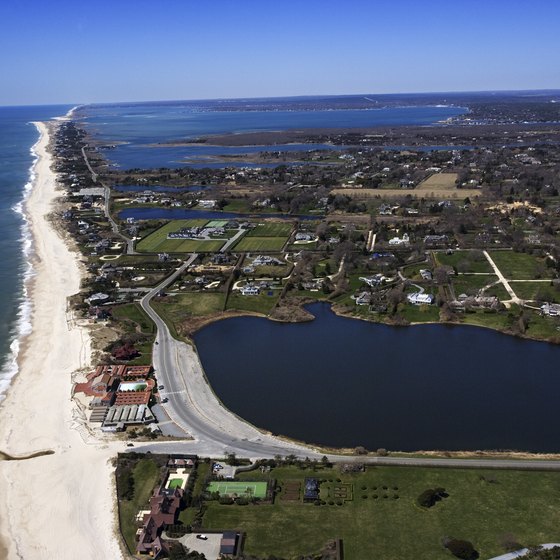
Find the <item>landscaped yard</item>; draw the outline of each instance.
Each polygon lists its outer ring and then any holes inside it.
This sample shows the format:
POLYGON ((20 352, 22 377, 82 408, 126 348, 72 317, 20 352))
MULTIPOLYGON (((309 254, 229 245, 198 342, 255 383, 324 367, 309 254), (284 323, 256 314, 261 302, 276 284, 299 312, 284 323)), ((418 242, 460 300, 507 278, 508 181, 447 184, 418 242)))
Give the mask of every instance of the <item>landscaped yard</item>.
POLYGON ((329 539, 342 538, 346 560, 373 558, 388 560, 447 560, 452 556, 440 545, 444 536, 470 540, 483 559, 502 554, 504 541, 513 539, 523 545, 558 541, 560 517, 560 473, 411 468, 372 467, 362 474, 343 474, 335 470, 303 471, 295 467, 282 467, 263 474, 257 471, 242 474, 247 480, 274 479, 289 492, 290 500, 277 499, 273 505, 243 506, 221 505, 215 501, 209 502, 203 523, 205 529, 235 527, 247 532, 245 553, 263 556, 272 555, 290 558, 319 551, 329 539), (307 475, 327 480, 320 488, 325 505, 304 504, 300 498, 300 486, 307 475), (429 509, 422 508, 415 501, 425 489, 443 486, 450 496, 429 509))
POLYGON ((544 301, 557 303, 560 302, 560 290, 549 282, 514 282, 510 285, 519 298, 526 300, 544 301))
POLYGON ((289 223, 267 222, 258 224, 254 229, 248 230, 247 237, 288 237, 293 229, 293 225, 289 223))
POLYGON ((232 292, 229 297, 227 303, 227 309, 253 312, 268 315, 272 310, 276 304, 280 295, 281 290, 268 290, 264 289, 259 295, 242 295, 238 292, 232 292), (273 295, 268 295, 270 291, 273 295))

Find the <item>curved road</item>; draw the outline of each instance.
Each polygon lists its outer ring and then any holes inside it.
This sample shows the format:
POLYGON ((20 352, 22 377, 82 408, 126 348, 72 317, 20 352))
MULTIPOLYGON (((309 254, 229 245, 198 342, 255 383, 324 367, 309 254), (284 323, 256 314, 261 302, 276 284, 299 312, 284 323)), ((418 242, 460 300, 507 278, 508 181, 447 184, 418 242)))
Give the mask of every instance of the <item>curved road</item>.
MULTIPOLYGON (((192 437, 191 441, 159 442, 135 446, 135 452, 190 453, 205 456, 222 456, 226 453, 235 453, 239 456, 251 458, 271 458, 277 455, 285 456, 292 454, 301 457, 320 458, 325 454, 318 449, 283 440, 261 431, 238 417, 224 407, 213 393, 205 377, 198 355, 193 347, 172 337, 166 324, 150 305, 152 298, 168 286, 196 260, 198 254, 193 254, 176 271, 142 298, 141 306, 157 326, 157 336, 153 354, 153 361, 158 383, 165 385, 160 394, 168 399, 164 407, 171 420, 188 435, 192 437)), ((560 470, 560 460, 550 460, 458 458, 349 456, 326 454, 332 462, 358 462, 382 465, 439 467, 544 470, 560 470)))

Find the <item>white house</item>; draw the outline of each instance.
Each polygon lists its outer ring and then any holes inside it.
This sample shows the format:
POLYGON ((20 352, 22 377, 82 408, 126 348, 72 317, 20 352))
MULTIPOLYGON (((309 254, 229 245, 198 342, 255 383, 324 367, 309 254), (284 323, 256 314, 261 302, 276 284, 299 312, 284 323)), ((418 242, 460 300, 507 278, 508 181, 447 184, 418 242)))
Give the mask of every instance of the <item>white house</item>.
POLYGON ((429 305, 433 304, 434 300, 434 296, 430 294, 422 293, 415 293, 407 295, 407 299, 411 304, 418 305, 429 305))

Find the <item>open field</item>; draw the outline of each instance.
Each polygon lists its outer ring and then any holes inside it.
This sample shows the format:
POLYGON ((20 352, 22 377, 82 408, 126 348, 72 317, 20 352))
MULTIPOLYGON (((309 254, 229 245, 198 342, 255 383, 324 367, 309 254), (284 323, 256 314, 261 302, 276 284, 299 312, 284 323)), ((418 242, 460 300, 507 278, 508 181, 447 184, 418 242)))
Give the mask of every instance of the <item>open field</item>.
POLYGON ((157 300, 153 305, 160 312, 161 312, 170 320, 174 323, 181 323, 188 315, 201 316, 209 315, 223 310, 225 298, 225 293, 213 292, 208 293, 202 292, 186 292, 166 298, 157 300))
POLYGON ((227 309, 252 312, 268 315, 276 305, 280 295, 280 290, 273 290, 271 296, 268 295, 269 290, 264 290, 259 295, 251 296, 245 296, 233 291, 229 297, 227 303, 227 309))
POLYGON ((248 231, 247 237, 288 237, 294 227, 290 223, 267 222, 258 224, 255 228, 248 231))
POLYGON ((554 286, 547 282, 532 282, 514 282, 510 285, 519 298, 526 300, 544 301, 554 303, 560 303, 560 291, 559 287, 554 286))
POLYGON ((471 251, 455 251, 450 254, 443 252, 434 252, 433 254, 437 264, 445 266, 451 266, 459 272, 482 273, 493 273, 493 270, 489 263, 482 252, 477 250, 471 251))
POLYGON ((544 259, 525 253, 520 253, 509 251, 489 251, 490 256, 503 275, 509 280, 531 280, 552 277, 552 270, 546 266, 544 259))
POLYGON ((451 556, 441 545, 442 538, 449 536, 471 541, 483 559, 504 553, 503 543, 508 537, 524 545, 543 542, 557 542, 559 537, 560 507, 560 473, 537 472, 375 467, 367 469, 365 473, 344 474, 336 470, 322 470, 312 473, 293 467, 282 467, 263 474, 256 471, 240 475, 250 480, 274 478, 281 487, 291 491, 297 498, 297 481, 303 482, 305 476, 314 476, 326 481, 321 487, 321 495, 326 503, 322 505, 305 504, 298 500, 277 499, 273 505, 236 507, 210 502, 203 520, 204 528, 236 527, 248 533, 244 552, 260 556, 277 555, 288 558, 316 552, 330 539, 338 537, 343 539, 346 560, 361 560, 365 558, 382 558, 386 560, 445 560, 451 556), (416 499, 426 488, 444 487, 449 496, 428 510, 417 506, 416 499))
POLYGON ((416 186, 415 190, 424 192, 441 191, 445 192, 457 190, 456 181, 458 177, 458 173, 434 173, 434 174, 425 179, 416 186))
MULTIPOLYGON (((457 297, 464 293, 468 295, 477 295, 481 289, 488 285, 498 281, 498 277, 492 274, 485 275, 473 274, 460 274, 460 275, 452 277, 452 284, 457 297)), ((504 299, 510 299, 509 295, 504 299)), ((503 287, 501 284, 499 286, 503 287)))
POLYGON ((261 499, 266 497, 267 486, 267 482, 223 482, 213 481, 208 485, 207 490, 209 493, 218 492, 222 496, 240 496, 260 498, 261 499))
POLYGON ((233 249, 234 251, 243 252, 254 252, 263 251, 267 252, 272 251, 280 251, 283 247, 287 240, 287 236, 283 237, 268 237, 246 236, 236 243, 233 249))

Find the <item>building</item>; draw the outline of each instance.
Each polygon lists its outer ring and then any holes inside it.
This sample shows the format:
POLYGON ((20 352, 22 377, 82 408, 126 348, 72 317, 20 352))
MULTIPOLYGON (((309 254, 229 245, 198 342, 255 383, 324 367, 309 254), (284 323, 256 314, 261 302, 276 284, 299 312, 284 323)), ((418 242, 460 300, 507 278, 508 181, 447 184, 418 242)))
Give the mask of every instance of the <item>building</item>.
POLYGON ((239 537, 238 533, 231 531, 225 531, 222 535, 220 543, 220 557, 232 557, 236 556, 239 537))
POLYGON ((415 305, 430 305, 434 303, 434 296, 430 294, 422 293, 414 293, 408 295, 407 298, 408 302, 415 305))

